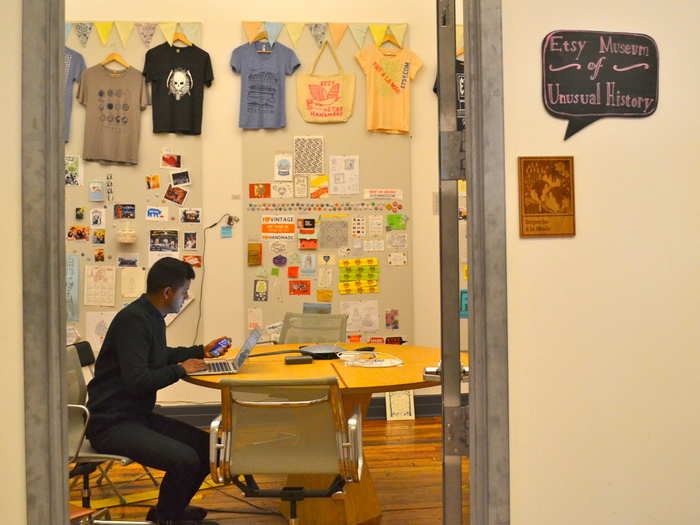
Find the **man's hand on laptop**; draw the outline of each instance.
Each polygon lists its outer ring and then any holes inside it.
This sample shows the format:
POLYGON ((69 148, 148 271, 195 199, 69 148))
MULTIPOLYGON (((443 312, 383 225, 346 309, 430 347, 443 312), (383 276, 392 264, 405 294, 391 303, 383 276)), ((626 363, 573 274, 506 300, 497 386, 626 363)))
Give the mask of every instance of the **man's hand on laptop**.
POLYGON ((231 338, 224 336, 213 340, 204 347, 204 355, 208 358, 212 358, 221 357, 226 354, 231 347, 231 338))
POLYGON ((205 360, 192 358, 184 361, 180 364, 185 370, 187 374, 194 374, 197 372, 203 371, 208 368, 205 360))

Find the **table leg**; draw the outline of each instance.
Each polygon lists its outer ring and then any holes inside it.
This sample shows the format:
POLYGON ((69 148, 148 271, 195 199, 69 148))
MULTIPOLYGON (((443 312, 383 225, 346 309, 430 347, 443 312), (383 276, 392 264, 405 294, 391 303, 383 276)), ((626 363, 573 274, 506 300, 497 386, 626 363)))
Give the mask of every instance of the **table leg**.
MULTIPOLYGON (((297 507, 300 523, 307 525, 363 525, 378 524, 381 519, 381 510, 375 487, 365 460, 365 465, 359 482, 349 483, 345 486, 344 494, 338 497, 326 498, 311 498, 303 500, 297 507)), ((308 489, 323 489, 328 487, 335 477, 328 475, 290 475, 287 480, 287 486, 302 486, 308 489)), ((371 398, 371 394, 360 394, 358 395, 343 395, 344 414, 346 418, 353 413, 355 406, 361 406, 361 412, 365 417, 371 398)), ((288 516, 288 504, 283 503, 282 510, 288 516)))

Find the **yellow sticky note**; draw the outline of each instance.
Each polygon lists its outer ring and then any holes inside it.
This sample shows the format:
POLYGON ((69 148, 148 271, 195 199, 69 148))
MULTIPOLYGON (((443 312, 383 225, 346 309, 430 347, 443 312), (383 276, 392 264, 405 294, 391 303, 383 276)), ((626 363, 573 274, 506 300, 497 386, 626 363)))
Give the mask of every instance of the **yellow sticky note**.
POLYGON ((332 302, 333 298, 333 290, 323 289, 317 289, 316 297, 317 301, 322 302, 332 302))

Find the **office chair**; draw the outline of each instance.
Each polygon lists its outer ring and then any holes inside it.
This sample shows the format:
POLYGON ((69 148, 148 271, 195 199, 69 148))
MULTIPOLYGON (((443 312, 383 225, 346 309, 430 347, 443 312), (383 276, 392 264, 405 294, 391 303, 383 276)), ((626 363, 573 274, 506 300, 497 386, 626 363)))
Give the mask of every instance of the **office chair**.
MULTIPOLYGON (((85 404, 87 390, 77 349, 74 345, 69 345, 67 349, 66 370, 68 409, 68 438, 69 456, 67 460, 68 465, 73 462, 74 466, 68 477, 83 476, 82 506, 90 509, 90 498, 91 494, 89 479, 90 474, 99 468, 103 462, 112 461, 125 465, 132 463, 130 459, 122 456, 100 453, 94 450, 85 436, 89 415, 89 411, 85 404)), ((152 525, 151 521, 134 521, 130 522, 93 519, 94 525, 105 525, 121 523, 128 523, 144 525, 152 525)), ((112 482, 106 477, 111 487, 118 495, 123 503, 123 499, 112 482)), ((103 509, 97 514, 109 518, 109 509, 103 509)))
POLYGON ((346 334, 347 314, 306 314, 287 312, 284 319, 280 334, 279 343, 334 343, 346 341, 346 334))
POLYGON ((289 503, 289 525, 297 524, 297 504, 306 498, 329 497, 342 493, 346 483, 359 481, 363 466, 362 435, 362 418, 359 405, 352 416, 345 420, 336 376, 326 378, 248 381, 224 378, 219 383, 222 390, 222 414, 210 424, 210 458, 212 479, 221 483, 232 483, 239 487, 247 497, 273 497, 289 503), (310 490, 303 487, 284 487, 280 489, 261 489, 255 481, 254 474, 329 474, 335 476, 327 488, 320 490, 310 490))

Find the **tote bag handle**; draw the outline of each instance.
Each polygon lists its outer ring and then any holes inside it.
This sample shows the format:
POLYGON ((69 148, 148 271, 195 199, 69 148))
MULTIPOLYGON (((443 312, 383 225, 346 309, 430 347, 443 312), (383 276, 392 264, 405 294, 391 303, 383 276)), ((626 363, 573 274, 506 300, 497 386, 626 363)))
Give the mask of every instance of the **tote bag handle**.
POLYGON ((345 72, 333 48, 333 46, 328 43, 328 40, 325 40, 319 51, 313 64, 312 71, 311 69, 310 75, 314 75, 316 68, 322 54, 326 47, 330 50, 336 64, 338 68, 339 73, 342 74, 345 72))

